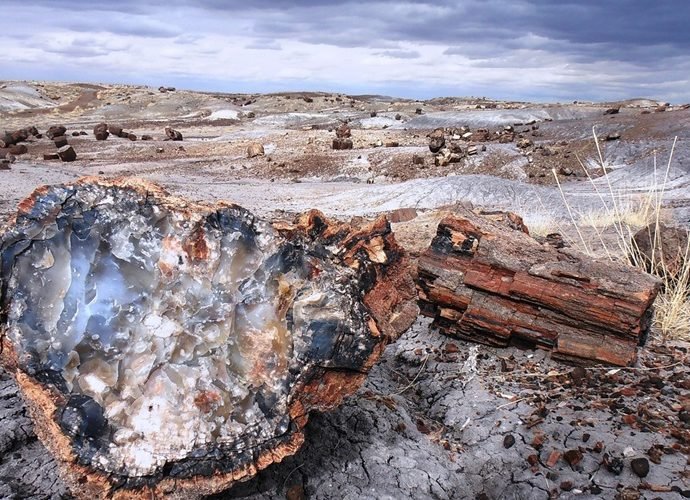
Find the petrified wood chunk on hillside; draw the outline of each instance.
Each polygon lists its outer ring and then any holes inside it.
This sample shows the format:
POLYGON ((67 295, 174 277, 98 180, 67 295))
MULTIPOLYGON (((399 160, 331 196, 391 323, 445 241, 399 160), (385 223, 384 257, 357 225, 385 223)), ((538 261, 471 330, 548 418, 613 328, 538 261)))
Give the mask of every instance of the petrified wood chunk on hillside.
POLYGON ((437 234, 429 248, 418 260, 418 284, 422 313, 434 317, 434 323, 442 332, 462 338, 499 346, 515 343, 524 343, 553 350, 555 356, 572 360, 591 360, 619 365, 628 365, 636 359, 636 347, 645 341, 651 317, 651 307, 659 288, 659 280, 626 265, 593 259, 575 251, 542 245, 532 239, 517 217, 483 217, 460 207, 458 215, 447 217, 439 224, 437 234))
POLYGON ((14 224, 2 235, 2 361, 14 372, 36 423, 36 432, 49 450, 58 457, 73 492, 80 497, 111 496, 127 498, 184 497, 217 492, 296 452, 301 444, 309 411, 332 409, 359 387, 387 343, 397 338, 417 316, 416 293, 407 262, 384 218, 359 230, 327 220, 318 212, 309 212, 293 223, 268 224, 235 204, 201 205, 170 197, 158 187, 133 180, 103 181, 84 179, 72 184, 38 189, 21 204, 14 224))

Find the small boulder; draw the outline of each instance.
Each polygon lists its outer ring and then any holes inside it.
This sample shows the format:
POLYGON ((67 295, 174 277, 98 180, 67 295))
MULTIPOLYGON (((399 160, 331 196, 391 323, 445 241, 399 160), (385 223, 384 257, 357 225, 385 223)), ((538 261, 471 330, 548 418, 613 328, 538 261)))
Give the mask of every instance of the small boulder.
POLYGON ((105 140, 109 137, 108 127, 106 123, 100 123, 93 127, 93 132, 96 139, 97 140, 105 140))
POLYGON ((9 153, 13 155, 22 155, 27 153, 28 149, 26 145, 22 144, 15 144, 17 145, 10 146, 8 150, 9 153))
POLYGON ((263 145, 259 143, 251 143, 247 148, 247 158, 253 158, 259 156, 263 156, 265 153, 263 145))
POLYGON ((338 138, 347 138, 351 137, 351 128, 345 123, 344 123, 337 127, 335 131, 337 139, 338 138))
POLYGON ((532 146, 534 144, 533 143, 530 139, 526 138, 522 138, 517 141, 516 146, 520 149, 526 149, 532 146))
POLYGON ((353 149, 353 141, 349 138, 344 138, 336 137, 333 141, 332 145, 332 149, 337 150, 342 150, 353 149))
POLYGON ((73 131, 71 135, 74 137, 78 137, 80 135, 79 131, 73 131))
POLYGON ((630 465, 632 470, 638 477, 643 478, 649 474, 650 468, 649 460, 643 457, 639 457, 632 460, 630 465))
POLYGON ((59 136, 57 136, 53 138, 54 143, 57 148, 60 148, 67 145, 68 143, 67 137, 63 135, 59 136))
POLYGON ((370 118, 371 116, 372 118, 377 116, 377 112, 376 111, 372 111, 370 114, 370 118))
POLYGON ((135 141, 137 140, 137 136, 135 134, 131 133, 130 133, 125 136, 131 141, 135 141))
POLYGON ((614 108, 610 108, 604 111, 604 115, 609 115, 618 114, 620 110, 620 108, 618 107, 612 107, 614 108))
POLYGON ((56 137, 60 136, 64 136, 66 132, 66 128, 65 127, 61 125, 56 125, 58 126, 52 126, 47 130, 46 135, 48 138, 53 139, 56 137))
POLYGON ((633 238, 632 245, 634 249, 630 258, 634 263, 642 264, 647 271, 656 274, 665 274, 671 277, 678 276, 685 265, 686 252, 688 245, 689 232, 683 228, 653 223, 637 232, 633 238))
POLYGON ((395 116, 395 120, 400 121, 402 119, 402 115, 400 114, 396 114, 395 116))
POLYGON ((443 128, 436 128, 429 136, 429 148, 432 153, 438 153, 445 145, 445 136, 443 128))
POLYGON ((153 140, 153 137, 145 134, 141 136, 141 140, 144 141, 149 141, 153 140))
POLYGON ((108 128, 109 132, 114 135, 119 137, 123 137, 124 132, 123 131, 122 127, 121 127, 114 125, 109 125, 108 128))
POLYGON ((178 141, 182 141, 183 137, 181 133, 173 128, 168 126, 169 127, 165 127, 166 140, 178 141))
POLYGON ((44 153, 43 155, 43 159, 46 161, 56 160, 60 159, 60 156, 57 154, 59 153, 44 153))
POLYGON ((60 159, 64 162, 71 162, 77 160, 77 155, 73 147, 69 145, 64 146, 59 148, 57 152, 60 159))
POLYGON ((612 132, 614 133, 609 133, 605 138, 606 141, 613 141, 618 140, 621 138, 621 134, 617 132, 612 132))

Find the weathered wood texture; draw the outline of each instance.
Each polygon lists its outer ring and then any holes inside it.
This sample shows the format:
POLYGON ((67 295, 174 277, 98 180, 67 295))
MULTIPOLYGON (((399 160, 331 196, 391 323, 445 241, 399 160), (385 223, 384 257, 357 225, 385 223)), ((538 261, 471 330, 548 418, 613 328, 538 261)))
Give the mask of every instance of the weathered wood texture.
POLYGON ((439 224, 437 234, 429 248, 419 259, 417 280, 422 313, 434 318, 434 325, 448 335, 498 346, 523 343, 552 350, 555 357, 576 361, 602 362, 617 365, 629 365, 635 361, 637 346, 645 342, 652 315, 652 305, 659 289, 659 280, 624 264, 594 259, 569 249, 558 249, 539 243, 529 236, 520 218, 514 215, 483 217, 461 207, 458 214, 446 218, 439 224))

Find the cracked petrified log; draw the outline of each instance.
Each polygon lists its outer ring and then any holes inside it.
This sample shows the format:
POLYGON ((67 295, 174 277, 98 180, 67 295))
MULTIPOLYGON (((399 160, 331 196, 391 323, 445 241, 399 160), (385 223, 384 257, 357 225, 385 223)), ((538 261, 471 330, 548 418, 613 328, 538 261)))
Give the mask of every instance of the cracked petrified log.
POLYGON ((624 264, 594 259, 575 251, 540 244, 530 237, 518 217, 513 215, 484 217, 463 208, 458 208, 458 214, 446 218, 439 224, 437 234, 428 249, 418 260, 418 284, 422 313, 434 318, 434 324, 443 332, 449 335, 498 346, 516 343, 551 349, 556 357, 573 361, 593 361, 627 366, 635 361, 637 346, 645 342, 651 319, 652 305, 659 289, 659 280, 624 264))
POLYGON ((407 261, 384 218, 360 229, 332 222, 314 210, 291 223, 267 224, 240 207, 228 204, 202 205, 171 197, 156 186, 129 179, 108 182, 90 178, 66 185, 40 188, 21 204, 14 221, 2 236, 1 308, 2 361, 14 373, 36 424, 36 434, 61 463, 62 472, 74 494, 80 497, 148 498, 158 496, 186 498, 220 491, 299 449, 310 410, 330 410, 359 387, 387 343, 397 338, 417 316, 416 292, 407 261))

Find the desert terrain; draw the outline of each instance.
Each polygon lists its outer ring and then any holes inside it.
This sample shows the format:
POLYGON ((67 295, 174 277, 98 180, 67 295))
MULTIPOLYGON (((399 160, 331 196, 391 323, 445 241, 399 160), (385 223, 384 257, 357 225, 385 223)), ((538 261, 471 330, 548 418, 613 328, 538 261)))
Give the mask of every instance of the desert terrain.
MULTIPOLYGON (((424 101, 327 93, 225 94, 139 86, 0 81, 0 132, 35 127, 41 136, 28 136, 23 152, 0 149, 0 223, 8 223, 18 203, 39 186, 72 181, 83 176, 114 177, 135 176, 158 183, 171 193, 197 201, 230 201, 271 220, 286 219, 311 208, 347 222, 389 215, 397 239, 415 258, 427 248, 442 217, 459 205, 518 213, 535 237, 558 232, 575 247, 578 236, 572 220, 586 220, 611 209, 611 200, 600 193, 614 193, 616 208, 633 209, 653 189, 660 201, 661 212, 667 223, 690 229, 690 107, 640 98, 623 102, 544 104, 496 101, 485 98, 441 98, 424 101), (61 161, 48 129, 65 126, 65 138, 76 154, 74 161, 61 161), (430 135, 444 128, 450 151, 430 152, 430 135), (333 150, 333 142, 344 125, 352 142, 351 149, 333 150), (104 122, 111 132, 106 140, 96 140, 93 129, 104 122), (181 140, 172 140, 167 128, 181 133, 181 140)), ((388 348, 360 391, 332 413, 314 415, 307 427, 307 441, 300 452, 215 498, 289 499, 508 498, 690 498, 690 342, 652 335, 634 367, 574 366, 552 360, 549 351, 489 347, 443 336, 421 317, 410 330, 388 348)), ((32 425, 10 374, 0 371, 0 498, 70 498, 53 461, 33 434, 32 425)), ((614 232, 603 223, 583 236, 604 243, 614 232)))

